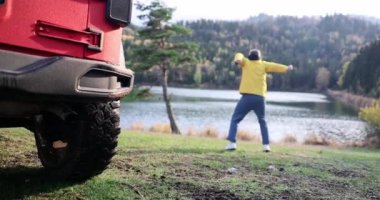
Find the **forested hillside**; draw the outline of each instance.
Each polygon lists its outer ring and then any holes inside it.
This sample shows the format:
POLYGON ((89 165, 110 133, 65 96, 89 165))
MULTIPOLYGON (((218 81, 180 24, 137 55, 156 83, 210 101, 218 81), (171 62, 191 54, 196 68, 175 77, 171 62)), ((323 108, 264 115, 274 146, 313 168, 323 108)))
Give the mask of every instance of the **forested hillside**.
POLYGON ((343 72, 341 78, 339 82, 343 89, 345 89, 352 93, 368 96, 376 98, 380 98, 380 39, 372 43, 361 50, 357 57, 350 63, 343 67, 343 72))
MULTIPOLYGON (((194 79, 201 80, 201 86, 219 88, 237 88, 240 77, 240 72, 238 68, 230 64, 235 52, 247 53, 251 47, 261 49, 265 60, 294 65, 298 69, 291 73, 283 76, 274 75, 268 80, 271 90, 301 90, 322 89, 328 87, 335 87, 342 70, 343 64, 352 60, 357 54, 361 48, 378 38, 380 33, 380 26, 374 23, 350 16, 338 15, 319 17, 307 17, 299 18, 286 16, 274 17, 266 15, 260 15, 244 21, 222 21, 202 20, 180 23, 194 30, 192 35, 176 39, 197 42, 200 46, 198 66, 184 66, 171 73, 170 82, 174 84, 194 85, 194 79)), ((133 30, 126 30, 124 35, 127 59, 128 61, 128 48, 133 48, 141 42, 135 39, 133 30)), ((152 71, 151 72, 137 73, 137 82, 158 83, 152 71)))

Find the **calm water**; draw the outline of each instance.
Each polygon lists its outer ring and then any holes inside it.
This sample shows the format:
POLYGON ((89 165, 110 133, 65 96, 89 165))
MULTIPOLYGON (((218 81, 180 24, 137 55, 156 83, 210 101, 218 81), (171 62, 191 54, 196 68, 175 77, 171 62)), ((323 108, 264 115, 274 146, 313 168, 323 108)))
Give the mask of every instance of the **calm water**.
MULTIPOLYGON (((322 94, 306 93, 280 92, 268 92, 267 98, 266 115, 271 141, 279 141, 286 135, 293 135, 297 137, 298 141, 302 141, 305 135, 313 133, 317 134, 343 142, 349 142, 362 139, 365 134, 365 123, 359 120, 356 113, 352 110, 336 102, 330 100, 322 94)), ((183 133, 187 133, 190 128, 195 130, 200 131, 206 127, 212 127, 218 130, 221 135, 226 135, 229 127, 229 121, 240 95, 236 90, 207 90, 193 89, 169 88, 172 100, 172 105, 179 127, 183 133)), ((127 128, 134 123, 143 123, 147 129, 153 125, 159 123, 169 123, 167 117, 164 103, 159 99, 149 101, 144 101, 129 103, 123 103, 121 111, 122 119, 121 127, 127 128)), ((239 129, 255 134, 259 135, 260 131, 259 125, 253 112, 251 112, 239 125, 239 129)), ((160 97, 161 91, 161 87, 152 87, 152 91, 160 97)))

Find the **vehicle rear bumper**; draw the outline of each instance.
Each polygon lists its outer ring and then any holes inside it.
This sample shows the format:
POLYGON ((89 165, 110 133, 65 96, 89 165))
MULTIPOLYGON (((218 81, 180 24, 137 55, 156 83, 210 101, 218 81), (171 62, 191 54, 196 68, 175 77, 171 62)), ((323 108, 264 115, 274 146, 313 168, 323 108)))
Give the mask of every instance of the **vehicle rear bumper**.
POLYGON ((0 50, 0 89, 8 92, 1 92, 0 97, 5 97, 17 93, 18 97, 21 94, 37 96, 46 99, 50 96, 55 97, 59 96, 72 98, 76 99, 79 98, 98 100, 117 100, 126 95, 132 90, 134 78, 133 72, 123 66, 117 66, 98 61, 88 60, 62 56, 46 57, 36 56, 4 50, 0 50))

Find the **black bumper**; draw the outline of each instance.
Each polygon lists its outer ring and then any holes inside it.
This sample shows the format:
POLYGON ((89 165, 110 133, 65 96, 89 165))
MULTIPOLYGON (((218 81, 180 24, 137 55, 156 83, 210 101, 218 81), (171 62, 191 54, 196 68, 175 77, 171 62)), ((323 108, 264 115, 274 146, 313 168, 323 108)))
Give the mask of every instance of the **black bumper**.
POLYGON ((122 66, 116 66, 102 62, 61 56, 53 57, 44 57, 12 52, 10 51, 0 50, 0 90, 7 91, 6 93, 2 92, 1 97, 5 97, 9 95, 17 94, 19 96, 23 94, 28 95, 36 96, 36 94, 42 98, 57 97, 65 97, 77 99, 88 99, 109 101, 110 100, 117 100, 126 95, 132 90, 134 77, 132 71, 122 66))

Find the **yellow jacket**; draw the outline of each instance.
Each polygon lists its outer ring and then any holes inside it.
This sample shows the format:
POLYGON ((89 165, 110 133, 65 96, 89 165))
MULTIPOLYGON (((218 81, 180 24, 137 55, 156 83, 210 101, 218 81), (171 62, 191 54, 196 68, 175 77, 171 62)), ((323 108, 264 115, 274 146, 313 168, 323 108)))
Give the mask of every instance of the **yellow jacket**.
POLYGON ((234 58, 234 62, 240 61, 240 65, 242 70, 242 75, 240 85, 239 92, 243 94, 253 94, 262 96, 266 97, 267 87, 267 83, 266 81, 267 73, 275 72, 276 73, 284 73, 288 71, 288 66, 276 63, 263 61, 261 60, 256 60, 252 61, 247 58, 241 53, 237 53, 234 58))

